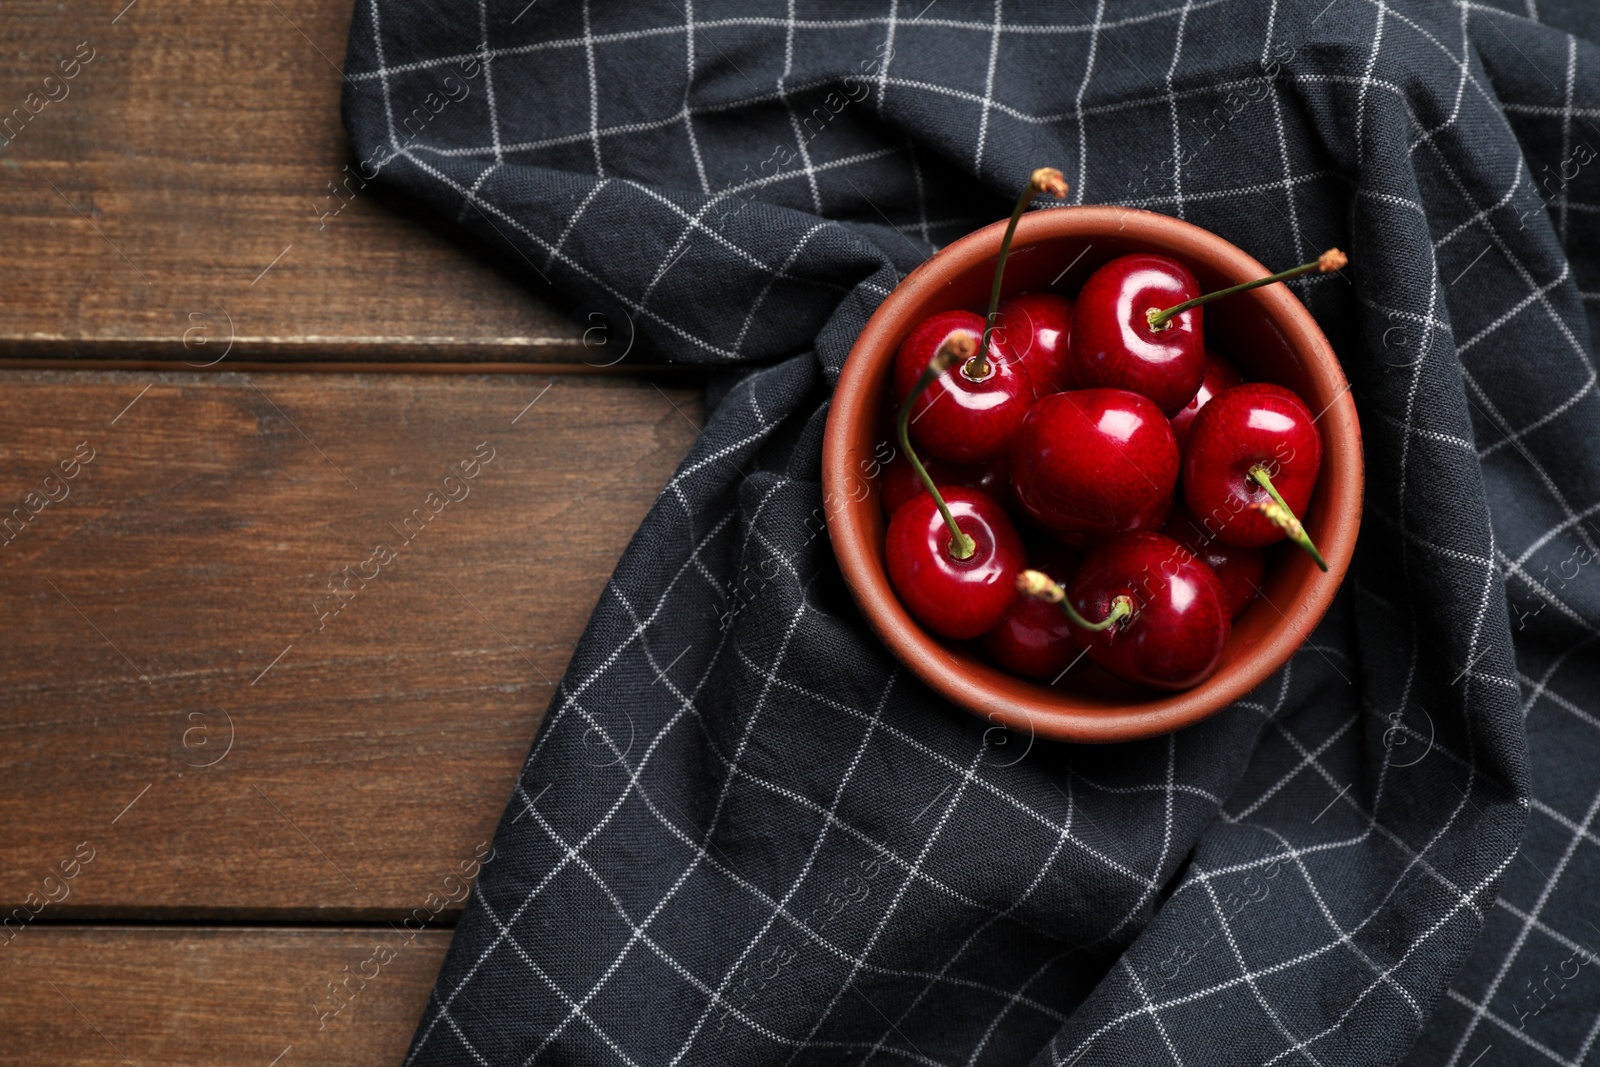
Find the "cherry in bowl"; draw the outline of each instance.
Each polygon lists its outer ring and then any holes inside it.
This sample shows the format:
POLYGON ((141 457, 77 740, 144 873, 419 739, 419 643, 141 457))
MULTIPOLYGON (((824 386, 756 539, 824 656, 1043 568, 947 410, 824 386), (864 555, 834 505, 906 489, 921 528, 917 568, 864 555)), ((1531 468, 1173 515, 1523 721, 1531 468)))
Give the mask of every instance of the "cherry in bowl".
POLYGON ((1160 689, 1185 690, 1208 678, 1217 669, 1232 626, 1222 587, 1214 573, 1183 545, 1159 533, 1135 532, 1114 539, 1087 555, 1066 589, 1068 601, 1081 617, 1093 621, 1112 617, 1120 598, 1131 605, 1127 619, 1100 631, 1083 631, 1079 635, 1090 659, 1123 679, 1160 689))
POLYGON ((1024 512, 1059 541, 1081 548, 1122 532, 1159 529, 1169 514, 1179 470, 1179 452, 1171 427, 1162 410, 1144 396, 1120 389, 1082 389, 1054 394, 1036 401, 1019 428, 1011 450, 1013 487, 1024 512))
POLYGON ((1082 386, 1131 390, 1151 399, 1166 415, 1176 415, 1196 395, 1205 371, 1201 308, 1196 307, 1153 326, 1150 314, 1200 297, 1200 284, 1190 269, 1172 257, 1148 253, 1135 253, 1112 260, 1089 276, 1076 300, 1073 327, 1072 362, 1074 380, 1082 386))
POLYGON ((972 639, 993 628, 1013 603, 1015 575, 1025 566, 1023 542, 1002 507, 980 491, 953 485, 942 493, 952 519, 971 543, 965 550, 957 543, 933 495, 923 495, 902 506, 890 520, 885 541, 885 559, 889 580, 908 612, 930 631, 949 639, 972 639))
POLYGON ((1183 459, 1183 493, 1189 509, 1221 542, 1240 547, 1263 547, 1288 538, 1299 544, 1326 571, 1326 564, 1304 529, 1302 519, 1317 481, 1322 461, 1322 444, 1312 412, 1294 392, 1275 384, 1260 382, 1242 384, 1217 395, 1196 414, 1183 459))

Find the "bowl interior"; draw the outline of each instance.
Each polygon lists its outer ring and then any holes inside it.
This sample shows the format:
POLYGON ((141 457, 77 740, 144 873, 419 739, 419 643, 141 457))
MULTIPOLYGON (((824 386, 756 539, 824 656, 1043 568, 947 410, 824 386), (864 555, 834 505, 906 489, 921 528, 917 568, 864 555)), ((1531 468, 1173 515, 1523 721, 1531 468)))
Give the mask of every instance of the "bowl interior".
MULTIPOLYGON (((904 611, 887 583, 884 567, 885 518, 879 503, 876 464, 894 446, 889 373, 899 344, 918 321, 935 312, 957 308, 985 310, 1003 222, 952 244, 909 276, 881 306, 851 352, 830 411, 824 471, 826 499, 841 502, 828 522, 845 577, 874 630, 906 665, 936 689, 974 712, 1039 736, 1082 741, 1114 741, 1158 734, 1202 718, 1254 688, 1291 655, 1327 609, 1352 554, 1361 500, 1360 436, 1348 387, 1331 348, 1303 305, 1283 286, 1264 287, 1205 307, 1206 345, 1232 361, 1249 380, 1274 382, 1295 391, 1318 417, 1324 445, 1322 469, 1305 525, 1330 564, 1327 575, 1292 545, 1271 549, 1261 597, 1236 619, 1218 671, 1200 686, 1175 694, 1127 684, 1083 661, 1052 687, 1028 681, 992 667, 962 646, 929 636, 904 611)), ((1270 273, 1239 249, 1206 231, 1164 216, 1112 208, 1065 208, 1031 213, 1021 221, 1007 268, 1005 293, 1050 289, 1073 297, 1091 272, 1117 256, 1138 250, 1170 254, 1193 269, 1206 291, 1270 273)))

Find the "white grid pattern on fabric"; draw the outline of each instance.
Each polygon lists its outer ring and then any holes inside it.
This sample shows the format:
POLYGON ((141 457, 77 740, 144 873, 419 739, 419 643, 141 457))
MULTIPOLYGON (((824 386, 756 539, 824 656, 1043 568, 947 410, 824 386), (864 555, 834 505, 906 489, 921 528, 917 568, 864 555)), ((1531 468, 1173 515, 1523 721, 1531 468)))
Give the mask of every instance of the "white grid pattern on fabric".
MULTIPOLYGON (((1176 737, 1167 746, 1161 775, 1102 787, 1110 797, 1148 795, 1160 798, 1161 828, 1136 869, 1073 833, 1079 813, 1070 794, 1064 819, 1038 807, 1040 796, 1000 786, 985 770, 983 746, 974 758, 956 759, 890 715, 893 675, 883 684, 881 700, 870 711, 785 674, 791 646, 808 622, 809 581, 782 550, 783 538, 762 532, 763 513, 783 483, 774 483, 747 516, 735 559, 762 551, 780 557, 797 587, 797 600, 776 646, 754 657, 743 646, 724 665, 725 632, 689 693, 666 679, 672 706, 642 754, 631 766, 600 715, 584 705, 589 690, 612 686, 612 674, 635 656, 659 668, 644 635, 671 615, 680 580, 693 568, 710 584, 718 582, 702 556, 744 511, 723 513, 663 583, 650 611, 641 616, 616 582, 607 591, 632 626, 575 685, 565 682, 531 755, 535 767, 546 744, 575 728, 601 739, 626 770, 626 785, 596 821, 576 836, 535 810, 525 788, 517 795, 561 856, 503 918, 481 893, 474 902, 496 935, 431 1007, 408 1064, 426 1049, 439 1020, 477 1062, 489 1063, 450 1008, 503 944, 565 1013, 530 1046, 530 1062, 580 1022, 622 1063, 646 1062, 592 1013, 639 945, 662 962, 702 999, 667 1063, 679 1064, 695 1053, 706 1022, 718 1008, 793 1061, 814 1050, 861 1053, 863 1063, 885 1053, 928 1064, 949 1062, 912 1046, 915 1014, 934 989, 949 986, 993 997, 993 1011, 975 1028, 966 1063, 977 1063, 1018 1004, 1067 1026, 1066 1054, 1051 1039, 1051 1063, 1077 1062, 1130 1021, 1149 1019, 1159 1048, 1181 1066, 1205 1055, 1185 1028, 1184 1009, 1244 989, 1281 1041, 1265 1061, 1343 1062, 1314 1050, 1383 992, 1420 1028, 1428 1011, 1427 980, 1406 967, 1463 922, 1475 929, 1502 913, 1517 925, 1473 993, 1454 987, 1446 999, 1465 1011, 1441 1061, 1452 1066, 1476 1053, 1474 1036, 1486 1021, 1519 1045, 1559 1064, 1586 1063, 1600 1028, 1598 1011, 1577 1048, 1566 1054, 1524 1032, 1491 1005, 1535 933, 1574 952, 1585 942, 1545 919, 1545 910, 1582 847, 1600 845, 1592 825, 1600 810, 1600 787, 1577 817, 1535 796, 1527 808, 1569 835, 1528 908, 1501 899, 1484 913, 1516 855, 1423 858, 1457 840, 1474 792, 1500 786, 1481 765, 1474 727, 1458 730, 1465 755, 1430 735, 1430 751, 1459 770, 1459 800, 1446 797, 1420 826, 1387 790, 1392 782, 1387 753, 1368 788, 1353 790, 1349 762, 1368 730, 1386 721, 1383 707, 1358 704, 1353 717, 1290 713, 1291 692, 1307 699, 1293 663, 1275 681, 1272 707, 1248 700, 1241 707, 1261 716, 1265 749, 1260 773, 1227 799, 1196 781, 1180 780, 1180 745, 1176 737), (1126 880, 1130 904, 1102 935, 1109 942, 1140 917, 1182 858, 1176 827, 1209 808, 1228 832, 1257 828, 1277 849, 1255 857, 1209 865, 1197 858, 1162 909, 1201 903, 1220 926, 1232 973, 1177 996, 1152 996, 1130 953, 1106 979, 1132 991, 1139 1006, 1102 1021, 1070 1019, 1046 999, 1026 994, 1065 954, 1054 952, 1016 976, 1011 985, 951 974, 993 926, 1035 927, 1025 910, 1065 855, 1126 880), (680 727, 712 729, 698 701, 717 670, 744 670, 756 682, 758 695, 729 755, 707 820, 697 822, 653 796, 652 758, 680 727), (517 934, 517 924, 539 895, 569 867, 583 873, 628 929, 628 939, 583 988, 564 988, 517 934), (818 934, 793 909, 832 834, 890 855, 906 875, 857 950, 818 934), (745 763, 769 700, 804 701, 861 727, 827 804, 745 763), (946 829, 960 829, 962 801, 994 801, 1038 836, 1038 864, 1018 877, 1009 900, 989 902, 932 867, 946 829), (948 775, 953 792, 915 853, 903 855, 872 827, 840 811, 862 764, 900 752, 948 775), (786 926, 840 965, 802 1027, 791 1033, 733 1004, 729 986, 774 927, 786 926), (764 888, 755 875, 740 874, 714 839, 738 783, 821 819, 792 881, 764 888), (701 975, 651 930, 703 867, 737 888, 765 918, 729 946, 713 973, 701 975), (1288 860, 1302 917, 1314 918, 1322 931, 1265 963, 1260 944, 1234 929, 1217 880, 1288 860), (635 799, 690 858, 668 886, 651 900, 622 894, 585 853, 604 841, 613 816, 635 799), (912 888, 929 889, 984 916, 937 954, 945 960, 936 970, 871 962, 881 942, 895 938, 912 888), (1353 997, 1315 1028, 1270 980, 1347 956, 1364 976, 1353 997), (1446 899, 1392 959, 1381 959, 1359 937, 1380 920, 1414 871, 1446 899), (889 984, 908 980, 898 1013, 871 1003, 877 1040, 822 1037, 850 991, 867 998, 857 979, 864 973, 889 984), (1334 793, 1330 807, 1352 820, 1348 833, 1292 839, 1276 827, 1280 811, 1302 797, 1334 793), (1391 863, 1376 901, 1354 909, 1327 879, 1332 855, 1343 852, 1370 874, 1391 863)), ((483 64, 489 117, 488 144, 405 147, 398 155, 461 209, 475 209, 492 228, 505 223, 546 268, 602 291, 658 330, 666 340, 729 363, 748 357, 747 344, 765 309, 796 286, 849 291, 813 271, 818 249, 842 232, 835 222, 810 222, 780 258, 706 221, 711 209, 729 196, 777 191, 804 178, 805 198, 820 216, 830 204, 822 183, 836 175, 859 192, 848 172, 903 162, 915 191, 915 221, 890 224, 928 244, 943 226, 931 221, 915 147, 894 146, 815 160, 809 150, 794 100, 832 81, 796 69, 799 35, 880 29, 890 45, 874 79, 878 112, 975 104, 970 170, 982 175, 995 143, 1014 145, 1016 133, 999 122, 1037 129, 1065 125, 1077 147, 1075 199, 1083 203, 1094 173, 1095 119, 1166 110, 1173 160, 1184 160, 1189 103, 1259 83, 1255 77, 1184 86, 1191 19, 1238 0, 1205 0, 1110 19, 1103 0, 1081 22, 1035 24, 992 7, 992 18, 907 18, 892 1, 883 17, 801 19, 792 0, 784 17, 698 18, 691 0, 678 9, 682 21, 614 32, 595 32, 598 13, 581 3, 582 35, 496 48, 491 27, 491 0, 479 0, 477 50, 390 64, 386 59, 379 0, 369 0, 373 69, 353 71, 352 83, 378 82, 391 141, 397 143, 391 79, 475 57, 483 64), (554 137, 506 140, 493 70, 544 53, 581 50, 586 76, 582 128, 554 137), (601 59, 609 48, 682 37, 686 74, 681 111, 660 119, 602 125, 601 59), (761 179, 729 184, 713 197, 711 134, 696 132, 696 121, 775 100, 798 144, 800 167, 761 179), (602 195, 628 197, 676 219, 674 236, 643 280, 628 289, 610 269, 588 261, 588 214, 602 195), (533 224, 498 202, 507 171, 529 165, 544 151, 586 142, 593 159, 594 181, 554 230, 533 224), (776 32, 781 40, 781 72, 769 93, 697 106, 690 99, 702 59, 716 54, 699 45, 724 32, 776 32), (722 257, 761 280, 730 341, 681 319, 680 291, 660 300, 674 266, 722 257), (1055 109, 1005 99, 1006 80, 996 74, 1012 37, 1084 37, 1086 62, 1055 109), (971 35, 986 62, 981 93, 889 70, 908 34, 944 30, 971 35), (683 145, 704 198, 696 209, 632 176, 609 158, 633 140, 683 123, 683 145), (1112 36, 1167 26, 1172 42, 1164 77, 1112 100, 1090 102, 1096 80, 1130 57, 1129 45, 1112 36), (492 156, 491 162, 465 182, 453 161, 492 156)), ((1484 4, 1458 3, 1459 49, 1447 48, 1425 19, 1378 0, 1362 0, 1337 16, 1355 26, 1354 8, 1371 17, 1361 27, 1369 44, 1361 73, 1288 72, 1269 94, 1273 172, 1249 171, 1249 180, 1219 185, 1213 174, 1174 164, 1170 193, 1130 198, 1189 218, 1204 207, 1266 202, 1286 225, 1279 246, 1303 257, 1321 236, 1302 201, 1346 173, 1308 154, 1290 129, 1296 106, 1288 94, 1353 89, 1353 145, 1364 152, 1374 136, 1367 127, 1397 110, 1408 125, 1407 159, 1428 170, 1426 191, 1401 185, 1357 188, 1353 198, 1399 231, 1427 233, 1424 285, 1416 295, 1369 290, 1357 302, 1375 315, 1396 317, 1426 329, 1422 352, 1453 341, 1457 320, 1477 326, 1450 349, 1461 365, 1458 432, 1438 428, 1427 408, 1439 395, 1439 369, 1417 358, 1394 410, 1364 409, 1370 427, 1388 426, 1397 456, 1393 484, 1369 500, 1369 512, 1392 536, 1400 570, 1432 568, 1458 581, 1465 607, 1462 631, 1441 646, 1429 642, 1414 609, 1362 590, 1397 620, 1405 640, 1399 707, 1408 708, 1432 658, 1464 662, 1454 715, 1468 722, 1483 701, 1515 699, 1526 719, 1548 704, 1585 730, 1600 730, 1600 716, 1554 689, 1570 657, 1599 633, 1586 611, 1592 600, 1573 603, 1531 573, 1529 566, 1560 538, 1577 537, 1584 549, 1600 557, 1588 520, 1600 503, 1573 499, 1538 439, 1568 421, 1593 398, 1595 371, 1580 321, 1563 301, 1577 291, 1569 264, 1554 273, 1524 259, 1503 214, 1533 184, 1519 155, 1494 191, 1456 164, 1470 116, 1473 131, 1515 117, 1559 120, 1559 147, 1564 160, 1573 149, 1573 120, 1600 116, 1600 109, 1577 106, 1584 73, 1576 37, 1567 36, 1560 83, 1551 82, 1551 101, 1502 103, 1496 87, 1485 83, 1469 32, 1485 22, 1499 36, 1508 15, 1484 4), (1509 551, 1497 544, 1501 515, 1474 541, 1471 532, 1420 527, 1418 480, 1427 480, 1441 447, 1475 463, 1514 462, 1553 511, 1552 525, 1522 532, 1509 551), (1513 577, 1583 630, 1534 676, 1519 662, 1493 662, 1477 671, 1480 660, 1504 646, 1492 635, 1504 576, 1513 577), (1490 373, 1500 337, 1538 325, 1581 365, 1581 380, 1533 417, 1517 417, 1528 405, 1490 373), (1445 113, 1424 122, 1414 105, 1414 87, 1393 79, 1384 58, 1415 47, 1442 57, 1456 74, 1445 113), (1481 252, 1456 251, 1467 235, 1485 237, 1511 290, 1496 308, 1470 308, 1452 293, 1454 268, 1481 252), (1496 438, 1470 441, 1475 414, 1496 438)), ((749 473, 758 451, 774 438, 780 422, 764 417, 756 383, 742 386, 753 423, 738 414, 723 415, 726 436, 691 456, 664 493, 690 520, 705 506, 705 484, 749 473)), ((1554 206, 1553 230, 1563 246, 1583 214, 1600 206, 1574 200, 1565 184, 1554 206)), ((1281 33, 1308 31, 1271 0, 1260 50, 1263 66, 1281 33)), ((1307 646, 1343 678, 1329 656, 1357 665, 1340 648, 1307 646)))

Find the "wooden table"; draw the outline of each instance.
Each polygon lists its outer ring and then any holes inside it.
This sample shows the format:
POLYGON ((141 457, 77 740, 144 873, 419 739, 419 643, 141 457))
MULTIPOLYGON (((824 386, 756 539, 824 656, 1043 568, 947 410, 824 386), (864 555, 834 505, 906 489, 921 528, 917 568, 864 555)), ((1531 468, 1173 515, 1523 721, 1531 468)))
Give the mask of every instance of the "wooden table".
POLYGON ((0 695, 0 911, 0 1064, 394 1064, 402 1057, 459 913, 459 880, 490 836, 554 685, 625 543, 698 430, 699 392, 692 380, 612 362, 508 270, 451 231, 369 188, 331 219, 329 185, 350 161, 337 110, 349 1, 93 0, 12 0, 0 81, 0 120, 17 107, 0 154, 0 388, 0 589, 5 617, 0 695), (419 934, 395 929, 419 910, 429 920, 419 934), (59 64, 92 52, 65 81, 59 64))

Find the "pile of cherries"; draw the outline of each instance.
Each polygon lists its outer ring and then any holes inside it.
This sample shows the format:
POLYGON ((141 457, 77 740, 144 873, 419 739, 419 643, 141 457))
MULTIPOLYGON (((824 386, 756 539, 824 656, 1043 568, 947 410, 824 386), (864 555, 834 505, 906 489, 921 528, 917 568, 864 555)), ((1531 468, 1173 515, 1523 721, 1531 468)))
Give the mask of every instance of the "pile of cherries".
POLYGON ((1044 290, 1000 299, 1002 276, 1017 222, 1035 194, 1067 194, 1060 171, 1043 167, 1020 197, 1001 245, 987 317, 965 310, 940 311, 916 325, 897 351, 892 382, 902 454, 885 468, 880 496, 890 517, 885 548, 888 577, 907 610, 927 629, 950 640, 975 640, 981 653, 1003 669, 1031 679, 1054 681, 1083 655, 1122 679, 1167 690, 1193 687, 1217 669, 1235 617, 1258 596, 1268 546, 1291 539, 1327 568, 1301 523, 1319 474, 1322 447, 1314 415, 1295 393, 1275 384, 1245 381, 1234 366, 1203 344, 1202 304, 1215 298, 1316 270, 1337 270, 1347 262, 1337 248, 1293 270, 1204 295, 1193 272, 1171 257, 1145 253, 1122 256, 1095 270, 1074 299, 1044 290))

